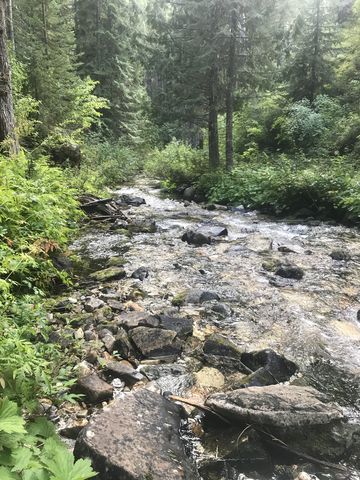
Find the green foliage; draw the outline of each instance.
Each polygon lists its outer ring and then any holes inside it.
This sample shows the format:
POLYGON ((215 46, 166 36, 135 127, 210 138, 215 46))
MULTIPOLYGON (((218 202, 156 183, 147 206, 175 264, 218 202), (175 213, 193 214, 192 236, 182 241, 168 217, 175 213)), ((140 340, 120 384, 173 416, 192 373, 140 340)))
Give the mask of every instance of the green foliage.
POLYGON ((13 163, 4 158, 0 158, 0 305, 2 302, 1 291, 5 293, 18 291, 38 293, 38 289, 46 289, 58 278, 65 279, 55 268, 50 260, 51 254, 65 245, 75 227, 75 221, 80 215, 75 197, 75 191, 68 187, 65 175, 58 169, 49 167, 44 159, 37 161, 29 178, 28 171, 29 164, 26 157, 22 155, 13 163))
POLYGON ((166 182, 168 186, 172 184, 179 185, 189 185, 198 179, 207 169, 207 158, 206 153, 202 150, 193 149, 189 146, 183 143, 177 141, 173 141, 162 150, 156 149, 150 155, 145 167, 147 173, 166 182))
POLYGON ((97 475, 91 468, 90 460, 75 460, 72 454, 56 435, 54 427, 43 418, 39 418, 32 422, 28 423, 19 415, 17 405, 6 398, 0 399, 0 474, 2 480, 86 480, 97 475))
POLYGON ((142 169, 144 164, 147 153, 146 147, 138 146, 127 146, 118 141, 99 139, 97 135, 93 137, 88 137, 83 147, 84 159, 75 177, 72 170, 68 170, 69 181, 77 190, 82 191, 100 192, 107 187, 115 187, 133 179, 142 169))

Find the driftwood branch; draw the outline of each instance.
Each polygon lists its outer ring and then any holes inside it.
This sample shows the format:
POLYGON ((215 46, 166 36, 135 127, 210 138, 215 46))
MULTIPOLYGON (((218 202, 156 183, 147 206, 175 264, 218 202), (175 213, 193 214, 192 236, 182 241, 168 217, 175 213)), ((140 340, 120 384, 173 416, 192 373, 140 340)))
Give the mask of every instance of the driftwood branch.
MULTIPOLYGON (((264 431, 253 425, 247 425, 243 431, 240 434, 237 441, 237 445, 245 433, 252 429, 261 435, 264 441, 269 445, 274 446, 298 457, 316 464, 346 473, 348 473, 348 469, 344 466, 331 463, 317 458, 300 451, 294 449, 290 447, 284 442, 270 433, 264 431)), ((197 408, 202 411, 214 415, 228 425, 234 423, 225 418, 224 417, 205 405, 191 400, 175 396, 170 396, 169 399, 178 402, 197 408)))

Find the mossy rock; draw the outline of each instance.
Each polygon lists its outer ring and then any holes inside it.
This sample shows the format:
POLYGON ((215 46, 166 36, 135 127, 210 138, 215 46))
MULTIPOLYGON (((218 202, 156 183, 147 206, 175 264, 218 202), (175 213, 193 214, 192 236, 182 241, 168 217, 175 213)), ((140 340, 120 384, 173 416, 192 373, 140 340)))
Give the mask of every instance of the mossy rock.
POLYGON ((122 257, 120 256, 118 257, 111 257, 107 262, 107 267, 121 267, 127 264, 129 262, 122 257))
POLYGON ((178 307, 180 307, 184 305, 185 304, 188 292, 186 290, 175 295, 171 302, 173 306, 178 307))
POLYGON ((91 278, 99 282, 104 282, 111 281, 120 280, 126 277, 126 273, 124 269, 120 267, 111 267, 95 272, 90 275, 91 278))
POLYGON ((281 264, 280 260, 276 259, 270 259, 268 260, 263 262, 262 264, 262 268, 267 271, 270 272, 275 272, 281 265, 281 264))

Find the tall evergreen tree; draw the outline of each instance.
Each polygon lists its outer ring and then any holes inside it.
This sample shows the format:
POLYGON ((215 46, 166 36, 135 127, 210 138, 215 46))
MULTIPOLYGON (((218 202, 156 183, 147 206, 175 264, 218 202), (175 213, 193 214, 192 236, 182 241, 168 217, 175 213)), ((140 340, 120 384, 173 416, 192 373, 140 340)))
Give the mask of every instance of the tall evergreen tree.
POLYGON ((294 25, 291 50, 290 54, 289 65, 286 71, 286 76, 289 80, 289 88, 290 94, 296 101, 306 97, 312 102, 318 94, 326 92, 329 85, 334 80, 334 64, 333 59, 336 40, 336 33, 334 12, 329 6, 325 0, 308 0, 303 13, 299 15, 294 25))
POLYGON ((98 82, 97 93, 109 101, 109 109, 104 112, 104 120, 111 133, 117 137, 128 137, 134 140, 139 139, 144 121, 143 107, 146 102, 146 95, 143 70, 140 60, 140 53, 141 39, 143 35, 139 7, 136 0, 76 0, 75 6, 76 14, 76 30, 77 48, 80 62, 79 71, 83 77, 89 75, 98 82))

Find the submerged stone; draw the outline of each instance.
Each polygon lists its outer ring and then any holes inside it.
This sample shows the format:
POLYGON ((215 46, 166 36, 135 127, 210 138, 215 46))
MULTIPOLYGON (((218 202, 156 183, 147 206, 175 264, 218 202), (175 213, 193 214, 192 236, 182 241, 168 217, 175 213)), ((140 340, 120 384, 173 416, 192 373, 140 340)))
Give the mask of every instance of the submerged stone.
POLYGON ((276 270, 275 274, 279 276, 284 278, 289 279, 301 280, 304 276, 304 270, 299 267, 295 265, 282 265, 276 270))
POLYGON ((126 273, 124 269, 120 267, 109 267, 109 268, 98 271, 91 274, 90 277, 95 280, 99 282, 103 282, 119 280, 123 279, 126 277, 126 273))

